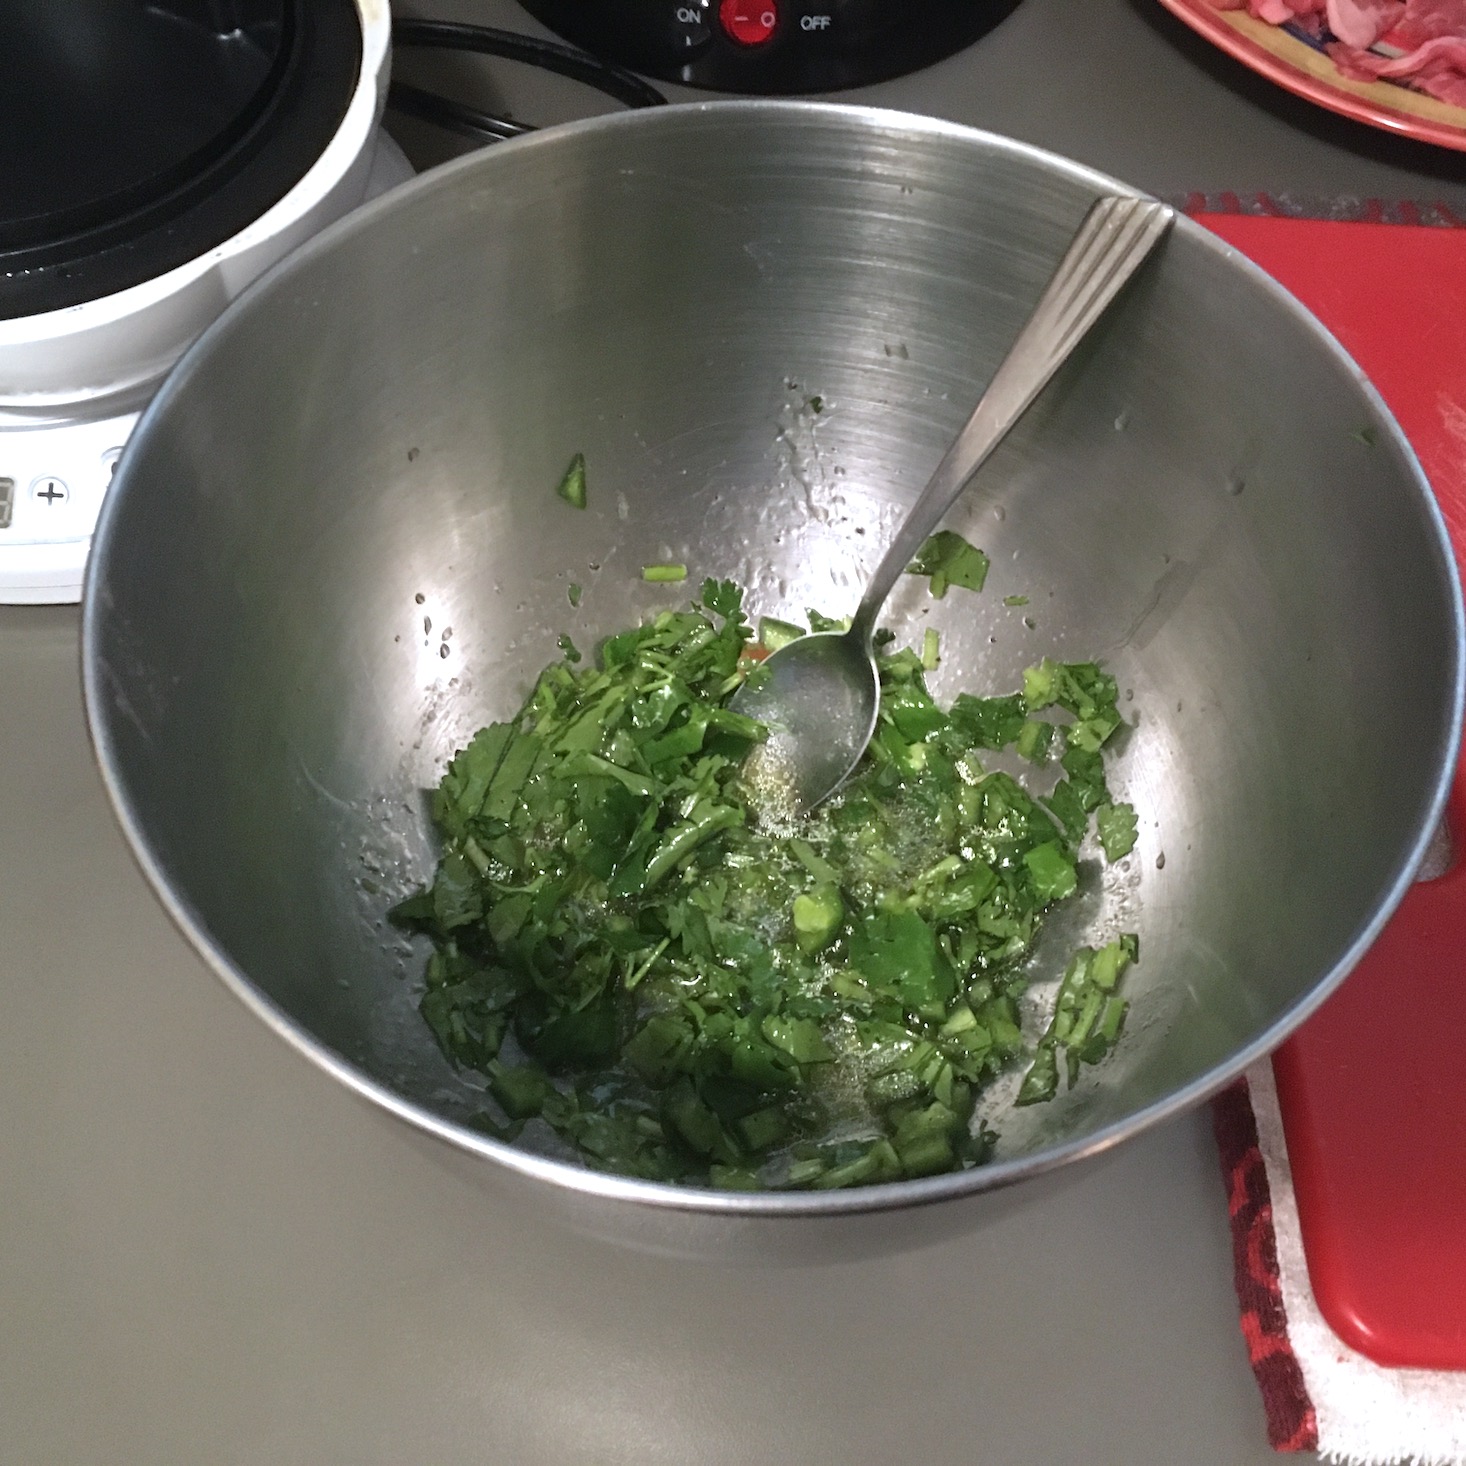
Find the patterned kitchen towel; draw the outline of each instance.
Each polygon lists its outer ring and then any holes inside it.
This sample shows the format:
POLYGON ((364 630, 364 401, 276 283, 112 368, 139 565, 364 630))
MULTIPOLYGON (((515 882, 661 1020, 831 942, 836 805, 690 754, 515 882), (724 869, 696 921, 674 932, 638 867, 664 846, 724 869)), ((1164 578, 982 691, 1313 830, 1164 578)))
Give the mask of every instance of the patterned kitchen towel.
POLYGON ((1242 1330, 1264 1403, 1270 1444, 1282 1452, 1317 1451, 1325 1460, 1368 1466, 1466 1466, 1466 1373, 1382 1367, 1341 1342, 1320 1314, 1310 1286, 1271 1062, 1263 1061, 1216 1099, 1212 1113, 1227 1189, 1242 1330))

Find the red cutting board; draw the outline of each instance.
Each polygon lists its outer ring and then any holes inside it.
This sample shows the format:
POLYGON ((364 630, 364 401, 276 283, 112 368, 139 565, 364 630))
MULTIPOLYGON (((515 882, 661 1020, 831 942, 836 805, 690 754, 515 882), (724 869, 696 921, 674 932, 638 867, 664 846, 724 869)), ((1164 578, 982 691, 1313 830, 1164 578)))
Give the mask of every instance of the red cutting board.
MULTIPOLYGON (((1444 877, 1414 886, 1372 950, 1340 988, 1275 1056, 1274 1067, 1312 1287, 1325 1318, 1347 1345, 1385 1365, 1466 1370, 1466 772, 1458 768, 1447 819, 1460 860, 1444 877)), ((1212 215, 1201 221, 1259 263, 1328 325, 1372 380, 1410 438, 1441 505, 1461 566, 1466 567, 1466 230, 1212 215)))

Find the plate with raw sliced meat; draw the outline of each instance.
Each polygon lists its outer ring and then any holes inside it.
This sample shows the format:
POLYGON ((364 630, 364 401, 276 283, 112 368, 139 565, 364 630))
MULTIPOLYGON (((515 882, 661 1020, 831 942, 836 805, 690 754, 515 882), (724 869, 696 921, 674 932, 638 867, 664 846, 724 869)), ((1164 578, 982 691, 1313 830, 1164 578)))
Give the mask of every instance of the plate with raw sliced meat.
POLYGON ((1161 0, 1162 4, 1198 32, 1254 70, 1295 93, 1344 115, 1416 139, 1466 152, 1466 0, 1161 0))

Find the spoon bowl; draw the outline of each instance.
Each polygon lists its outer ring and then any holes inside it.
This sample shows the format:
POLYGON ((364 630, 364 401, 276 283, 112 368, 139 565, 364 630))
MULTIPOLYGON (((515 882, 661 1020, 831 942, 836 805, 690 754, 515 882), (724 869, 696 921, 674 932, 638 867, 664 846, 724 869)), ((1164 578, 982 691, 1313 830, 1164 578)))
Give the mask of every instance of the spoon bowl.
POLYGON ((810 808, 846 781, 858 764, 874 732, 879 708, 879 677, 869 646, 852 631, 814 633, 791 641, 753 670, 734 701, 738 711, 768 725, 770 735, 750 754, 745 773, 766 810, 794 813, 810 808))

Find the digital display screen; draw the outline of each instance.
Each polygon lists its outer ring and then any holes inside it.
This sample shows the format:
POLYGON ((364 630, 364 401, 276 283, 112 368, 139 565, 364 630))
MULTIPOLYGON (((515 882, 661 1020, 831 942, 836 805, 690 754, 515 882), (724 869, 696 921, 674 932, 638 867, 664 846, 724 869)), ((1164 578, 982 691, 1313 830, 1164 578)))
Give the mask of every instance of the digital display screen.
POLYGON ((15 495, 15 483, 13 479, 0 477, 0 531, 7 528, 11 525, 15 495))

